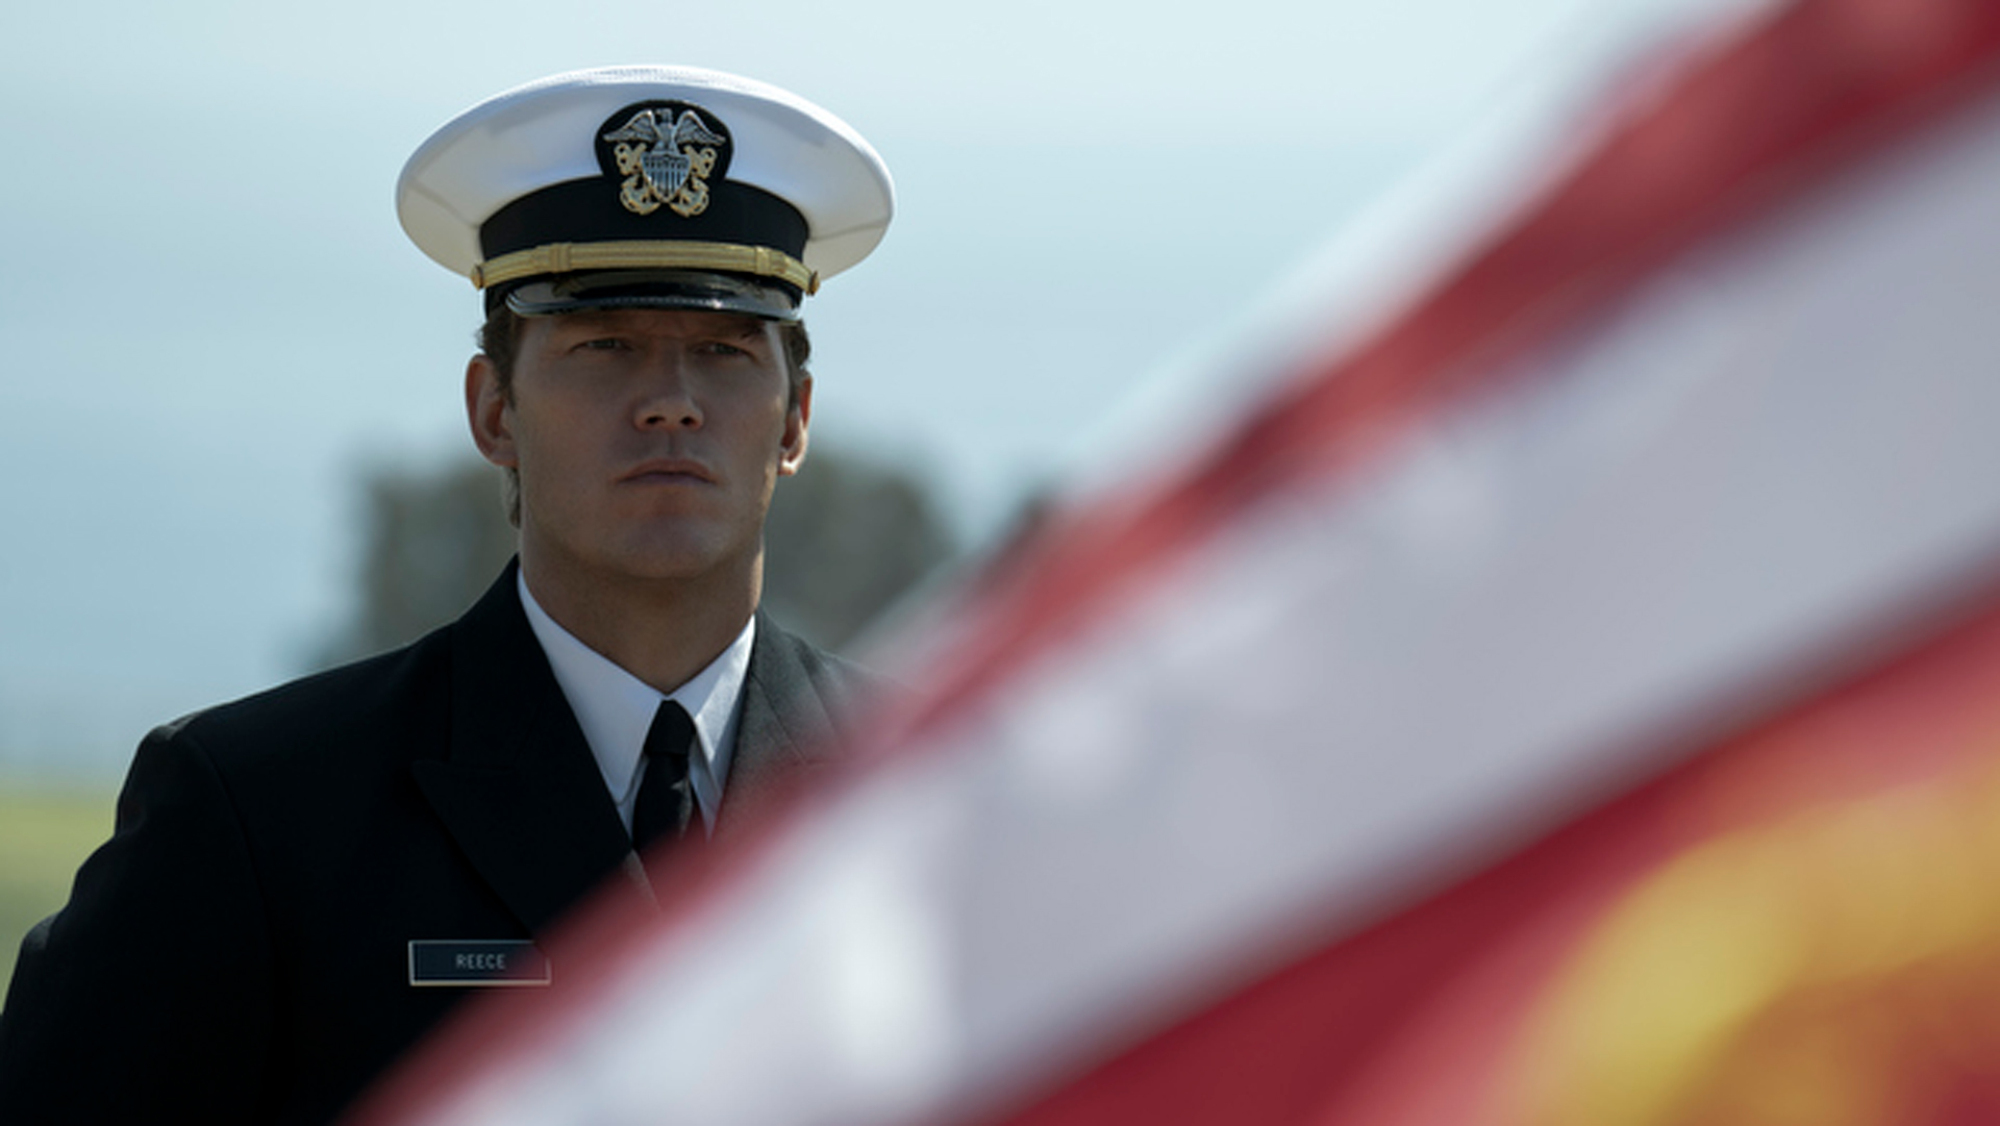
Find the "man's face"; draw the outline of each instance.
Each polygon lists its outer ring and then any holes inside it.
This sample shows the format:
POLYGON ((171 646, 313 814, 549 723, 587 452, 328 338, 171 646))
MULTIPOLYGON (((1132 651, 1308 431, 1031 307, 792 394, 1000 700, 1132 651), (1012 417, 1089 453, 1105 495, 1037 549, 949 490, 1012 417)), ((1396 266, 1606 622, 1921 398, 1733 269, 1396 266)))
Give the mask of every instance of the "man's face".
POLYGON ((792 402, 779 332, 773 323, 740 315, 671 310, 630 309, 527 318, 522 331, 510 397, 501 393, 491 362, 477 356, 468 371, 467 398, 476 440, 490 461, 519 471, 523 555, 532 565, 607 579, 691 579, 738 567, 748 574, 761 549, 762 526, 776 478, 794 473, 804 457, 811 387, 807 379, 792 402))

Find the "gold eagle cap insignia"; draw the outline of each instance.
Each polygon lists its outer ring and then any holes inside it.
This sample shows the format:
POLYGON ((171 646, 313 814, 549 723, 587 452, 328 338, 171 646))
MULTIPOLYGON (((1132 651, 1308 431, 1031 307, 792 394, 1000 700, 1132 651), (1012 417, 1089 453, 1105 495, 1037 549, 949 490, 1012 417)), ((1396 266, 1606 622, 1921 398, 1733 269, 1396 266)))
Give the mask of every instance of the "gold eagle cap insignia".
POLYGON ((671 110, 648 107, 635 113, 621 126, 602 135, 601 139, 615 146, 612 151, 621 180, 620 201, 627 210, 640 215, 650 214, 663 206, 687 219, 705 212, 710 200, 708 178, 716 167, 721 147, 728 144, 727 136, 710 127, 694 109, 682 109, 676 118, 671 110))

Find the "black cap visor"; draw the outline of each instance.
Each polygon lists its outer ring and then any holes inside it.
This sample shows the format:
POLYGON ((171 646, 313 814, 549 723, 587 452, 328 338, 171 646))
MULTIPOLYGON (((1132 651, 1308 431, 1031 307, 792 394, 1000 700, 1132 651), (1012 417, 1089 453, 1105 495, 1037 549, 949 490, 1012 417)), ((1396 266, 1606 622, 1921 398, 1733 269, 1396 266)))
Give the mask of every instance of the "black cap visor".
POLYGON ((504 300, 510 309, 520 316, 548 316, 585 310, 631 308, 681 309, 741 314, 779 322, 798 321, 801 296, 792 286, 730 274, 674 269, 645 269, 572 273, 532 278, 504 291, 504 300))

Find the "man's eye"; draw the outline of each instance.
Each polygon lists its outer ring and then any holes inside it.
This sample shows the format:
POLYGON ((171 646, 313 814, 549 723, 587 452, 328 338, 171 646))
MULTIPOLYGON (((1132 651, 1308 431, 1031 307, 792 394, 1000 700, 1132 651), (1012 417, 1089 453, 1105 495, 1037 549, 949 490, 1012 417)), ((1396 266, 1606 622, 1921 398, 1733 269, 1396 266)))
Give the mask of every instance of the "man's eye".
POLYGON ((741 356, 749 354, 746 350, 733 344, 720 341, 712 341, 700 345, 698 350, 711 355, 732 356, 741 356))
POLYGON ((625 346, 625 342, 618 338, 598 338, 584 341, 578 345, 579 349, 598 351, 611 351, 622 350, 625 346))

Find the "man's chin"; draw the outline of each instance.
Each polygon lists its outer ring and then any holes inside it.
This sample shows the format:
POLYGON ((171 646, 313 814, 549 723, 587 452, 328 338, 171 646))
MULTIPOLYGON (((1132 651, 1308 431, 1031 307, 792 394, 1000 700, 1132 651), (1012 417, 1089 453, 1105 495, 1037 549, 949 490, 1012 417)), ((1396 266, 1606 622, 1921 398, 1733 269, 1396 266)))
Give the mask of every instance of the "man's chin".
POLYGON ((545 567, 577 571, 579 577, 599 582, 639 581, 684 582, 713 579, 749 578, 761 553, 761 535, 754 530, 747 535, 730 522, 680 518, 668 521, 633 521, 605 536, 565 535, 553 528, 538 536, 532 528, 523 529, 523 551, 545 567))
POLYGON ((648 538, 623 545, 604 560, 605 567, 636 581, 687 582, 749 574, 757 551, 754 545, 747 551, 739 545, 713 538, 682 534, 669 537, 648 538))

